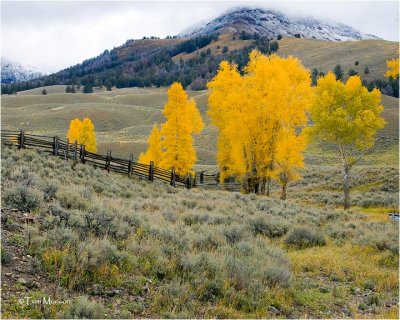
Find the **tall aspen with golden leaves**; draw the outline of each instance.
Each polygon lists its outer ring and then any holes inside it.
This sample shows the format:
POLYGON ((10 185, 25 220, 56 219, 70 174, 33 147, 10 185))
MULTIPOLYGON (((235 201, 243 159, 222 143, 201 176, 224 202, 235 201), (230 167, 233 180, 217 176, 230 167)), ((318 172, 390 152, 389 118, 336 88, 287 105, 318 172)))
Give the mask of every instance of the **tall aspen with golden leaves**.
POLYGON ((96 152, 97 149, 96 144, 96 140, 94 126, 92 122, 89 118, 84 118, 82 122, 78 118, 71 120, 69 129, 67 135, 67 137, 71 143, 77 142, 77 143, 85 145, 85 150, 92 152, 96 152))
POLYGON ((197 158, 195 149, 193 145, 193 133, 200 133, 203 128, 203 122, 194 100, 189 98, 180 83, 174 82, 168 90, 168 102, 164 105, 163 113, 166 118, 166 122, 161 127, 161 136, 162 158, 159 164, 160 167, 168 169, 174 167, 177 173, 182 175, 193 172, 193 168, 197 158))
POLYGON ((70 143, 75 143, 75 141, 79 142, 82 128, 82 121, 77 118, 72 120, 71 120, 69 128, 67 135, 67 137, 70 143))
POLYGON ((304 158, 303 153, 306 147, 307 143, 305 134, 297 134, 294 130, 290 129, 288 130, 282 130, 277 143, 275 158, 275 165, 272 172, 273 177, 282 185, 281 200, 286 200, 287 195, 286 192, 288 183, 299 179, 300 177, 299 170, 304 167, 304 158))
POLYGON ((85 150, 86 150, 90 152, 95 152, 97 151, 96 138, 95 134, 94 125, 90 119, 88 118, 84 118, 82 122, 82 128, 80 138, 80 143, 84 145, 85 145, 85 150))
POLYGON ((234 176, 243 183, 244 189, 248 191, 258 191, 259 184, 263 193, 268 180, 272 177, 277 178, 274 169, 279 139, 282 132, 300 130, 306 125, 307 119, 306 112, 312 103, 313 95, 309 71, 302 66, 299 60, 291 57, 285 59, 274 55, 268 57, 263 55, 259 51, 255 50, 250 53, 250 61, 244 69, 244 73, 242 77, 236 67, 226 62, 222 62, 218 73, 208 85, 210 92, 208 113, 219 132, 219 138, 217 160, 219 164, 221 173, 221 183, 225 177, 234 176))
POLYGON ((344 208, 349 210, 350 204, 350 171, 374 145, 376 132, 385 126, 385 121, 380 115, 384 108, 381 104, 381 94, 379 90, 375 88, 371 93, 362 85, 360 76, 353 76, 349 78, 345 84, 336 80, 334 74, 330 72, 324 77, 318 79, 316 91, 316 98, 311 110, 311 115, 314 125, 308 129, 311 136, 318 142, 333 146, 340 156, 343 179, 344 203, 344 208))
POLYGON ((149 137, 148 142, 148 147, 146 151, 146 152, 140 154, 139 156, 138 163, 149 164, 151 160, 152 162, 153 160, 155 166, 158 166, 162 159, 161 138, 160 130, 158 124, 155 124, 149 137))
POLYGON ((385 74, 386 77, 390 77, 394 79, 398 78, 399 74, 399 58, 394 58, 390 60, 387 60, 386 62, 388 69, 385 74))

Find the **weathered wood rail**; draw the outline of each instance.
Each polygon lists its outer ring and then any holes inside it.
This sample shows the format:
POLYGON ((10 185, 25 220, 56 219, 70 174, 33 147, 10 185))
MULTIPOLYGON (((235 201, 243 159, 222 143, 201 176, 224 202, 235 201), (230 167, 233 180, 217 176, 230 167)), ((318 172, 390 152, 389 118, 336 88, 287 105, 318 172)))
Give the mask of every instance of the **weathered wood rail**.
POLYGON ((72 160, 76 162, 86 163, 98 168, 126 175, 129 177, 135 176, 139 178, 151 181, 157 180, 175 186, 185 187, 189 189, 193 187, 201 187, 211 189, 221 189, 232 191, 240 191, 240 184, 236 183, 226 183, 222 186, 219 185, 219 173, 209 174, 202 172, 197 172, 193 175, 179 176, 174 169, 168 170, 154 166, 153 161, 148 165, 134 162, 132 153, 129 159, 118 158, 112 155, 112 151, 108 150, 106 155, 102 155, 90 152, 85 150, 85 146, 75 142, 71 144, 68 140, 63 140, 56 136, 48 136, 26 133, 25 130, 16 131, 8 130, 1 130, 1 141, 3 145, 16 146, 20 149, 23 149, 32 147, 40 149, 48 153, 66 160, 72 160))

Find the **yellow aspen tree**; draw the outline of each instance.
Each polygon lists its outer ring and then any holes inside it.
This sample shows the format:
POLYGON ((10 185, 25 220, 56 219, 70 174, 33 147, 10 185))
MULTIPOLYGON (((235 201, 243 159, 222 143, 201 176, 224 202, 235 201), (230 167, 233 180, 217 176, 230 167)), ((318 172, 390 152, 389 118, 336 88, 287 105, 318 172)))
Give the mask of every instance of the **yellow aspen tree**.
MULTIPOLYGON (((239 152, 237 152, 238 146, 232 136, 235 135, 235 131, 231 131, 232 127, 230 124, 237 121, 238 110, 241 102, 241 93, 244 88, 242 86, 242 78, 235 65, 231 65, 227 61, 223 61, 216 76, 208 84, 208 88, 211 90, 208 101, 209 108, 208 113, 211 119, 212 124, 218 129, 218 138, 217 159, 220 169, 220 181, 223 182, 227 176, 239 176, 245 173, 246 169, 243 161, 240 161, 241 157, 240 144, 239 147, 239 152), (239 155, 239 159, 234 159, 235 155, 234 149, 239 155)), ((240 132, 240 128, 237 128, 236 133, 240 132)))
POLYGON ((80 136, 78 142, 84 145, 85 145, 85 150, 95 153, 97 151, 96 140, 94 125, 90 119, 88 118, 84 118, 82 122, 82 126, 80 136))
POLYGON ((386 62, 388 69, 385 74, 386 77, 390 77, 394 79, 398 78, 399 74, 399 58, 394 58, 390 60, 387 60, 386 62))
POLYGON ((256 49, 250 53, 249 64, 244 69, 244 75, 241 76, 236 67, 226 62, 222 62, 217 74, 207 86, 210 90, 209 101, 209 114, 213 124, 218 128, 219 139, 217 159, 221 172, 221 183, 224 177, 233 176, 242 181, 245 191, 258 190, 260 183, 262 192, 264 192, 267 180, 272 177, 273 166, 278 140, 281 130, 299 129, 305 126, 307 121, 306 112, 313 100, 313 91, 309 71, 302 66, 299 60, 292 57, 283 58, 273 55, 268 57, 263 55, 256 49), (222 141, 227 142, 228 147, 221 148, 222 141))
POLYGON ((174 82, 168 90, 168 102, 164 105, 163 113, 166 118, 166 122, 161 127, 161 135, 162 159, 159 165, 164 168, 169 169, 174 167, 177 173, 182 175, 193 172, 194 165, 197 159, 196 155, 196 151, 193 145, 193 133, 200 133, 204 125, 194 99, 189 99, 187 94, 180 83, 174 82))
POLYGON ((318 79, 316 90, 316 98, 311 110, 311 117, 314 124, 308 130, 310 135, 318 142, 333 146, 340 156, 343 179, 344 203, 344 209, 349 209, 350 205, 350 171, 356 163, 360 161, 367 152, 371 150, 375 142, 375 137, 377 130, 382 129, 385 125, 385 121, 380 115, 384 108, 381 104, 381 94, 379 90, 375 88, 371 93, 362 85, 360 76, 353 76, 349 78, 345 84, 336 80, 334 74, 330 72, 324 77, 318 79))
POLYGON ((305 134, 298 134, 293 130, 282 130, 281 134, 277 143, 275 158, 275 164, 273 172, 273 177, 282 185, 281 199, 286 201, 286 192, 288 183, 299 179, 300 177, 299 170, 304 167, 304 158, 303 153, 306 147, 307 143, 305 134))
POLYGON ((155 124, 149 137, 148 142, 148 147, 146 151, 146 152, 140 154, 139 156, 138 163, 149 164, 151 160, 152 162, 153 160, 155 166, 158 166, 162 159, 161 138, 160 130, 158 124, 155 124))
POLYGON ((67 135, 67 137, 70 143, 75 143, 76 140, 79 144, 80 142, 80 136, 82 128, 82 122, 77 118, 72 120, 71 120, 69 128, 67 135))

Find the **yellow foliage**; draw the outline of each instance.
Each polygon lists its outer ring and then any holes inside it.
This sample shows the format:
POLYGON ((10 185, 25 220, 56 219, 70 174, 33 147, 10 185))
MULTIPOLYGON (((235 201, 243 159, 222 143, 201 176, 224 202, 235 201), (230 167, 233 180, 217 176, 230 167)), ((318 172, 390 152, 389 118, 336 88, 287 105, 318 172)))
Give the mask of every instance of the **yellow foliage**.
MULTIPOLYGON (((303 67, 298 59, 292 57, 284 58, 274 55, 268 57, 263 55, 259 51, 255 50, 250 53, 250 61, 244 69, 245 74, 241 76, 236 67, 225 61, 221 63, 218 73, 207 85, 210 89, 208 113, 213 123, 219 130, 217 160, 219 164, 221 173, 221 183, 227 176, 235 176, 238 180, 247 181, 249 185, 261 182, 265 184, 265 179, 272 176, 277 177, 277 169, 273 172, 276 162, 277 148, 280 143, 289 143, 284 136, 291 132, 291 140, 293 135, 299 139, 293 132, 300 132, 307 122, 306 113, 312 102, 313 96, 309 71, 303 67)), ((305 146, 304 138, 298 148, 280 147, 280 161, 279 170, 287 174, 287 182, 291 181, 295 176, 292 166, 301 167, 302 159, 300 146, 305 146), (297 160, 283 162, 290 156, 297 160), (285 151, 290 154, 284 155, 285 151)))
POLYGON ((324 77, 318 79, 316 93, 316 98, 311 110, 311 115, 314 125, 307 130, 310 136, 320 142, 331 145, 336 149, 341 158, 341 163, 343 178, 344 202, 344 209, 350 208, 350 191, 349 174, 351 169, 365 154, 374 145, 376 132, 384 127, 386 123, 380 115, 383 110, 381 103, 381 94, 379 90, 375 88, 371 93, 362 85, 360 76, 353 76, 349 78, 345 84, 335 78, 334 74, 330 72, 324 77))
POLYGON ((97 149, 96 144, 96 139, 95 135, 94 126, 92 122, 89 118, 84 118, 82 122, 82 129, 80 139, 80 143, 85 145, 85 149, 90 152, 96 152, 97 149))
POLYGON ((69 129, 67 135, 67 139, 68 137, 70 143, 77 141, 77 143, 85 145, 85 150, 92 152, 96 152, 97 150, 96 143, 96 139, 95 135, 94 126, 92 122, 89 118, 84 118, 82 122, 78 118, 71 120, 69 129))
POLYGON ((70 143, 74 143, 75 141, 79 142, 81 132, 82 128, 82 122, 77 118, 72 120, 71 120, 69 129, 67 134, 67 138, 68 138, 70 143))
POLYGON ((200 133, 204 125, 201 116, 193 99, 189 99, 181 84, 176 82, 171 85, 168 91, 168 102, 164 105, 163 113, 166 118, 166 122, 159 127, 155 124, 148 140, 148 148, 145 153, 141 153, 138 160, 140 163, 149 164, 150 161, 154 161, 154 165, 167 169, 174 167, 177 174, 184 175, 188 173, 193 173, 193 168, 197 158, 195 149, 193 145, 193 133, 200 133))
MULTIPOLYGON (((276 150, 275 160, 275 164, 273 172, 273 176, 277 179, 284 189, 285 190, 287 184, 291 181, 298 180, 300 176, 298 170, 304 167, 303 159, 304 161, 303 153, 307 145, 306 136, 302 134, 297 135, 294 130, 289 130, 286 132, 282 132, 278 139, 276 150)), ((282 197, 286 196, 285 192, 282 197)))
POLYGON ((159 164, 162 168, 170 169, 174 167, 177 173, 182 175, 193 172, 193 168, 196 161, 196 152, 193 143, 192 133, 200 133, 204 125, 194 99, 189 99, 181 84, 176 82, 172 84, 168 91, 168 101, 163 110, 163 113, 166 118, 166 122, 161 127, 161 136, 162 158, 159 164))
POLYGON ((386 77, 391 77, 394 79, 398 78, 399 74, 399 58, 393 58, 395 59, 387 60, 386 62, 388 69, 385 74, 386 77))
POLYGON ((138 161, 139 163, 148 164, 152 161, 153 161, 155 166, 158 166, 162 158, 161 140, 161 136, 160 131, 158 124, 155 124, 149 137, 148 142, 148 147, 145 153, 140 153, 138 161))
POLYGON ((381 99, 381 94, 379 90, 375 88, 371 93, 362 85, 360 76, 353 76, 349 78, 345 84, 335 78, 334 74, 330 72, 326 76, 319 79, 317 85, 315 102, 311 109, 311 115, 314 123, 313 127, 309 129, 309 134, 323 142, 334 144, 347 163, 351 166, 357 158, 357 154, 362 153, 372 147, 375 141, 375 137, 376 131, 384 127, 385 123, 384 119, 380 117, 383 107, 380 103, 381 99))

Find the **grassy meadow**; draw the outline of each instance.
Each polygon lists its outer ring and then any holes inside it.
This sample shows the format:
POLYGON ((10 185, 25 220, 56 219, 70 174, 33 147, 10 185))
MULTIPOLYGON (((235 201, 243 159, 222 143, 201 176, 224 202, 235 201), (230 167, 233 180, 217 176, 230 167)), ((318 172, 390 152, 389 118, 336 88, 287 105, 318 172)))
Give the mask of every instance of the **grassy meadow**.
POLYGON ((268 197, 197 188, 188 190, 126 177, 81 164, 76 164, 30 150, 3 148, 2 153, 2 193, 3 203, 2 224, 2 317, 8 318, 280 318, 398 318, 398 231, 398 222, 389 219, 383 208, 397 207, 398 184, 396 167, 367 167, 358 169, 354 197, 357 205, 347 212, 337 207, 340 199, 339 181, 332 166, 318 166, 319 170, 308 170, 303 180, 293 187, 287 201, 282 201, 274 194, 268 197), (50 307, 20 302, 28 295, 34 299, 46 297, 69 302, 54 304, 50 307), (27 223, 20 212, 30 212, 34 222, 27 223))
MULTIPOLYGON (((370 81, 376 79, 384 79, 384 74, 386 70, 386 60, 390 59, 398 55, 398 42, 383 40, 369 40, 353 41, 335 42, 312 39, 301 39, 293 37, 279 39, 279 46, 278 55, 284 57, 291 55, 299 58, 306 67, 311 69, 317 68, 319 72, 327 73, 328 71, 333 70, 336 65, 340 64, 344 73, 345 80, 350 69, 354 69, 365 80, 370 81), (364 74, 365 67, 368 67, 370 73, 364 74), (357 60, 359 65, 354 65, 357 60)), ((240 40, 228 31, 220 34, 218 40, 211 43, 197 52, 189 53, 181 53, 172 58, 176 64, 181 59, 186 60, 194 57, 198 54, 209 49, 213 55, 220 54, 226 45, 230 51, 242 48, 251 44, 253 40, 240 40)))
MULTIPOLYGON (((95 89, 94 94, 84 94, 80 92, 73 94, 65 94, 65 86, 51 86, 45 87, 49 95, 43 96, 41 92, 43 88, 39 88, 20 92, 16 95, 2 96, 1 102, 2 108, 2 129, 19 130, 23 128, 28 131, 48 135, 58 135, 65 139, 70 120, 77 118, 89 117, 94 122, 98 141, 98 151, 105 154, 109 148, 116 154, 128 158, 132 152, 136 159, 140 153, 146 149, 147 139, 155 122, 160 123, 165 122, 161 111, 167 100, 167 88, 134 88, 114 89, 109 92, 104 89, 95 89)), ((189 96, 194 98, 201 113, 206 126, 202 133, 197 137, 195 143, 198 155, 198 164, 208 166, 212 169, 215 164, 216 140, 216 129, 210 125, 210 121, 207 115, 207 107, 208 91, 188 91, 189 96)), ((382 96, 382 103, 385 108, 383 116, 389 125, 379 134, 378 148, 380 157, 385 153, 393 154, 392 164, 397 164, 398 126, 398 107, 399 99, 387 96, 382 96)), ((311 157, 319 157, 318 149, 311 147, 309 153, 311 157)))
MULTIPOLYGON (((287 202, 279 199, 279 185, 273 185, 271 197, 197 188, 186 190, 126 177, 48 156, 34 150, 2 149, 2 314, 4 318, 201 318, 398 318, 399 278, 398 221, 392 221, 386 213, 398 212, 399 203, 398 158, 398 99, 383 95, 384 117, 388 124, 378 135, 375 149, 352 171, 352 209, 346 212, 341 209, 343 198, 338 156, 331 150, 311 144, 306 151, 303 178, 289 186, 287 202), (19 299, 27 294, 40 300, 44 295, 71 302, 67 304, 55 304, 48 308, 20 303, 19 299), (33 223, 27 223, 23 216, 24 211, 33 217, 33 223)), ((40 88, 2 97, 2 129, 24 129, 38 134, 66 136, 70 119, 90 117, 95 124, 99 153, 111 149, 115 155, 128 157, 131 152, 135 157, 146 148, 146 141, 154 122, 163 123, 162 109, 167 99, 166 88, 97 89, 93 94, 65 94, 65 86, 46 87, 48 94, 43 96, 40 88)), ((196 101, 206 126, 195 142, 198 154, 197 169, 215 172, 216 131, 206 116, 208 91, 187 91, 196 101)))

